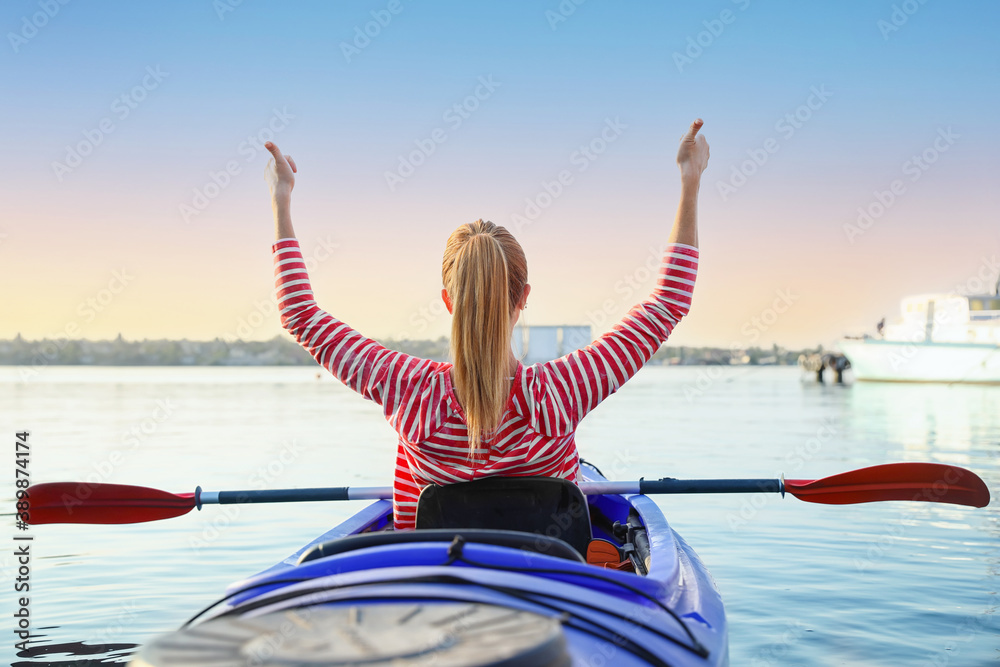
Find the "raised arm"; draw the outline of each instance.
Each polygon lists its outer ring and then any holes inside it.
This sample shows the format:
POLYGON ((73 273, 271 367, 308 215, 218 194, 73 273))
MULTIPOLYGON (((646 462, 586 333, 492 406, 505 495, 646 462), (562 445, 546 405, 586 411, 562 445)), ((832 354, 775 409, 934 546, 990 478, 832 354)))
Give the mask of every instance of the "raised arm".
POLYGON ((417 439, 424 424, 413 418, 417 411, 406 411, 406 400, 414 389, 423 386, 439 363, 385 348, 372 339, 366 337, 320 308, 314 299, 304 259, 292 226, 290 211, 290 200, 297 170, 294 160, 290 156, 284 155, 269 141, 266 146, 274 158, 268 165, 267 178, 271 191, 277 241, 272 246, 278 307, 282 325, 317 362, 353 390, 381 405, 391 425, 408 438, 417 439))
POLYGON ((709 147, 704 136, 697 134, 703 125, 703 119, 696 119, 681 140, 677 156, 677 161, 681 174, 681 195, 675 220, 668 239, 668 243, 679 243, 698 248, 697 219, 697 201, 702 173, 707 165, 709 157, 709 147))
POLYGON ((697 135, 704 122, 698 118, 681 139, 677 160, 681 173, 681 193, 677 212, 654 289, 649 297, 632 308, 614 328, 587 347, 540 366, 536 378, 549 380, 535 383, 535 407, 539 424, 553 435, 574 429, 582 418, 635 374, 651 358, 689 309, 698 266, 697 201, 702 173, 707 166, 709 150, 705 137, 697 135))

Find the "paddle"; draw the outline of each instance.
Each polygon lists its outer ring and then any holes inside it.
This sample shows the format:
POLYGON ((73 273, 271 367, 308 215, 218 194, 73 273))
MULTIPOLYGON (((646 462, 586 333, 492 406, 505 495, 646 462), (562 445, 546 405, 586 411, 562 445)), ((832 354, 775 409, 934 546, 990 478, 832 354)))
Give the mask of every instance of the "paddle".
MULTIPOLYGON (((827 504, 846 504, 898 500, 947 503, 983 508, 989 503, 990 493, 983 480, 974 473, 959 467, 932 463, 892 463, 865 468, 815 480, 753 479, 731 480, 680 480, 669 478, 657 480, 585 482, 579 485, 587 495, 612 494, 789 493, 804 501, 827 504)), ((150 488, 115 484, 69 483, 40 483, 28 488, 28 510, 18 516, 30 524, 60 523, 119 524, 152 521, 179 516, 205 504, 230 504, 349 500, 391 498, 392 490, 388 487, 351 487, 203 492, 199 486, 194 493, 174 494, 150 488)))

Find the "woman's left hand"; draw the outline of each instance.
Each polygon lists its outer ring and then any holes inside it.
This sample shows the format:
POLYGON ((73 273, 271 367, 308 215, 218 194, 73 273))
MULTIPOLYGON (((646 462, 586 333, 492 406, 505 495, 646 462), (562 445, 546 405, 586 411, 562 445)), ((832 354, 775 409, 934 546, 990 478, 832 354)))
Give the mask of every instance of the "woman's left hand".
POLYGON ((266 142, 265 147, 273 155, 266 168, 266 177, 273 199, 289 198, 295 182, 296 165, 291 155, 283 155, 274 142, 266 142))

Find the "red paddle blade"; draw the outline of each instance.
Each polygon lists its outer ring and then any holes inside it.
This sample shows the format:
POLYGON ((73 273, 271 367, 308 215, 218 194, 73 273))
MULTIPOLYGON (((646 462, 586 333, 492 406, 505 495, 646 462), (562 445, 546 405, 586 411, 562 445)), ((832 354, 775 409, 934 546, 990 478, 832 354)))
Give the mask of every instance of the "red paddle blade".
POLYGON ((51 523, 119 524, 153 521, 184 515, 196 506, 194 494, 173 494, 163 491, 144 487, 114 484, 95 484, 75 482, 60 483, 44 483, 28 487, 28 522, 33 525, 51 523))
POLYGON ((816 480, 785 480, 785 490, 803 501, 826 504, 847 504, 896 500, 947 503, 977 507, 984 507, 990 502, 990 492, 983 480, 971 471, 955 466, 931 463, 910 462, 879 465, 847 472, 816 480))

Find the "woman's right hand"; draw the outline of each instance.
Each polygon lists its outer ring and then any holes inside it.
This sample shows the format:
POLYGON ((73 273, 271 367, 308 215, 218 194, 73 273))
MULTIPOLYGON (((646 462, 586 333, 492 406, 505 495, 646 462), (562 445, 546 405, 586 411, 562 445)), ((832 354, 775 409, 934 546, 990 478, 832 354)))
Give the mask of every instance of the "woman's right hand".
POLYGON ((700 179, 701 174, 707 166, 710 154, 708 143, 703 135, 697 134, 705 122, 699 118, 694 121, 686 134, 682 136, 677 156, 677 161, 683 179, 700 179))
POLYGON ((295 181, 295 176, 297 169, 295 162, 290 155, 284 155, 273 142, 267 142, 264 147, 271 153, 272 157, 266 168, 266 178, 274 201, 282 200, 287 201, 290 197, 295 181))
POLYGON ((291 238, 295 237, 290 215, 291 193, 294 186, 297 169, 295 162, 290 155, 282 154, 279 148, 272 142, 267 142, 264 147, 271 153, 272 157, 266 168, 266 178, 272 195, 272 208, 274 213, 276 228, 276 236, 278 240, 291 238))

